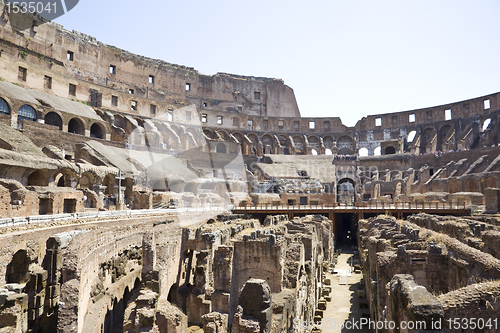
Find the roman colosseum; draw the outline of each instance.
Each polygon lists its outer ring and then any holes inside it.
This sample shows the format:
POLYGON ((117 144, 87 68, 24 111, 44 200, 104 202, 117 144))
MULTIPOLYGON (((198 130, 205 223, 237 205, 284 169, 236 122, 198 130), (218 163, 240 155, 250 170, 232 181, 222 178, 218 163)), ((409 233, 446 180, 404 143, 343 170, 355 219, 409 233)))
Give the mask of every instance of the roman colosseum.
POLYGON ((422 109, 365 116, 352 127, 345 126, 339 117, 302 118, 292 89, 279 79, 228 74, 205 75, 192 68, 136 55, 30 14, 9 14, 2 6, 0 37, 0 321, 0 332, 194 332, 347 332, 498 332, 500 300, 500 183, 500 93, 422 109))

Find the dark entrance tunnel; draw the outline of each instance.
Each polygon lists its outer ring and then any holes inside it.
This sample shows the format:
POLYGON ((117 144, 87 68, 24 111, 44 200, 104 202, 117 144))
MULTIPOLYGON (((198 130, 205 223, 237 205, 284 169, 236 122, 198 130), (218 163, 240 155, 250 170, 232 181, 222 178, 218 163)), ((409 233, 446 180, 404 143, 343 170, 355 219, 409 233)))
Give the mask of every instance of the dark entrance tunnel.
POLYGON ((335 213, 334 218, 335 247, 338 248, 351 245, 357 246, 358 221, 357 214, 353 213, 335 213))

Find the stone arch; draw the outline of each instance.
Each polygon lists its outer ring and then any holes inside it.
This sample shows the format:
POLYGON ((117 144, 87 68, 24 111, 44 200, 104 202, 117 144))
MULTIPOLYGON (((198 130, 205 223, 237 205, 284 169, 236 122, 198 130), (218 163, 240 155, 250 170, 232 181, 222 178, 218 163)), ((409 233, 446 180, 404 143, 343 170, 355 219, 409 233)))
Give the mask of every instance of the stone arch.
POLYGON ((184 192, 190 192, 194 194, 195 195, 197 195, 199 186, 200 184, 192 182, 185 185, 184 192))
POLYGON ((387 148, 386 146, 384 153, 385 151, 385 155, 395 154, 396 152, 395 148, 392 146, 388 146, 387 148))
POLYGON ((323 141, 325 148, 327 148, 332 149, 333 147, 334 142, 334 138, 332 136, 328 135, 323 137, 323 141))
POLYGON ((104 193, 108 195, 112 195, 115 194, 115 175, 111 174, 108 174, 103 178, 102 183, 103 186, 106 186, 106 190, 105 188, 104 193))
POLYGON ((311 155, 318 155, 318 151, 316 149, 312 148, 311 151, 311 155))
POLYGON ((365 147, 363 147, 359 149, 359 156, 368 156, 368 149, 365 147))
POLYGON ((461 182, 460 182, 456 179, 452 178, 448 181, 449 191, 450 193, 454 193, 461 192, 461 182))
POLYGON ((338 154, 341 155, 350 155, 354 154, 355 146, 354 139, 347 135, 345 135, 338 138, 337 141, 338 154))
POLYGON ((446 141, 447 135, 450 131, 452 127, 451 126, 450 124, 445 124, 439 128, 439 145, 437 148, 437 150, 447 150, 451 147, 448 147, 448 143, 446 141))
POLYGON ((154 191, 161 192, 165 192, 169 190, 168 183, 167 181, 162 179, 163 180, 158 180, 153 184, 152 189, 154 191))
POLYGON ((482 179, 482 191, 483 193, 485 189, 490 187, 493 188, 497 188, 497 177, 494 175, 487 175, 486 177, 482 179))
POLYGON ((18 121, 23 120, 35 121, 38 119, 37 116, 35 109, 32 106, 25 104, 21 106, 18 111, 18 121))
POLYGON ((355 181, 352 179, 347 177, 339 180, 337 184, 337 202, 347 203, 351 203, 351 204, 355 202, 355 181))
POLYGON ((325 155, 333 155, 333 153, 331 149, 330 148, 326 148, 325 151, 325 155))
POLYGON ((263 146, 263 150, 265 154, 273 154, 275 150, 274 140, 272 136, 269 134, 264 134, 261 139, 262 144, 263 146))
POLYGON ((464 191, 467 192, 479 192, 479 188, 478 187, 479 185, 476 179, 473 178, 469 178, 464 181, 464 191))
POLYGON ((251 133, 246 136, 250 139, 251 143, 251 146, 249 146, 250 154, 253 155, 260 155, 259 148, 259 141, 258 137, 255 133, 251 133))
POLYGON ((6 273, 6 283, 14 283, 23 284, 28 282, 30 278, 30 274, 29 265, 32 263, 26 250, 23 249, 16 252, 13 257, 11 261, 7 266, 6 273))
POLYGON ((58 127, 60 131, 63 127, 63 124, 61 116, 57 113, 52 111, 52 112, 47 113, 44 117, 45 124, 46 124, 58 127))
POLYGON ((421 143, 422 143, 421 147, 425 148, 426 153, 431 153, 435 152, 436 148, 436 140, 433 140, 436 134, 436 130, 432 127, 426 127, 422 132, 422 138, 421 143))
POLYGON ((304 138, 300 135, 294 135, 292 138, 295 148, 295 152, 300 154, 304 153, 305 145, 304 138))
POLYGON ((49 177, 48 172, 46 169, 41 169, 39 170, 34 171, 28 176, 27 185, 30 186, 48 186, 49 177))
POLYGON ((318 137, 316 136, 310 136, 308 137, 309 145, 310 147, 318 151, 321 149, 320 145, 320 141, 318 137))
POLYGON ((80 177, 78 185, 78 188, 86 188, 92 190, 94 185, 98 185, 97 184, 98 177, 92 172, 84 172, 80 177))
POLYGON ((228 137, 228 133, 222 130, 217 131, 218 134, 220 138, 221 138, 225 141, 227 141, 228 137))
POLYGON ((374 156, 378 156, 381 155, 381 146, 377 146, 374 150, 374 156))
POLYGON ((124 117, 118 114, 115 114, 114 117, 114 125, 117 127, 121 127, 119 128, 125 129, 125 122, 124 117))
POLYGON ((86 134, 85 133, 85 127, 83 121, 82 121, 78 118, 73 118, 69 121, 68 126, 68 132, 71 133, 82 135, 86 134))
POLYGON ((95 138, 104 139, 105 137, 105 131, 102 125, 98 123, 93 123, 90 128, 90 137, 95 138))
POLYGON ((204 129, 203 130, 203 134, 209 139, 213 139, 214 137, 214 132, 211 130, 206 128, 204 129))
POLYGON ((238 132, 234 132, 233 134, 232 132, 233 137, 237 139, 238 140, 240 144, 242 144, 244 140, 243 141, 243 136, 242 134, 238 132))
POLYGON ((225 144, 223 143, 218 143, 216 147, 216 152, 219 153, 224 153, 224 155, 227 151, 227 148, 225 144))
POLYGON ((0 98, 0 114, 10 114, 11 111, 10 110, 9 103, 8 105, 7 101, 2 98, 0 98))

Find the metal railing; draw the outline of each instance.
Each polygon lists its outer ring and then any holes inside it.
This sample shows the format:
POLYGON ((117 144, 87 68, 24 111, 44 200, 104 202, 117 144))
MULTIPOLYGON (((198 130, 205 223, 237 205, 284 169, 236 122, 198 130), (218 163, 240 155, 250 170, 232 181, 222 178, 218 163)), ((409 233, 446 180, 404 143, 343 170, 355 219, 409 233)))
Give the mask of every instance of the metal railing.
POLYGON ((340 209, 373 210, 389 209, 392 210, 453 210, 464 210, 468 208, 466 202, 427 202, 423 203, 409 202, 383 203, 375 202, 357 202, 353 204, 349 203, 338 203, 310 205, 301 205, 293 204, 289 205, 277 204, 264 204, 239 206, 234 208, 236 210, 249 210, 258 211, 275 210, 279 211, 281 210, 285 211, 292 210, 324 210, 335 209, 342 210, 340 209))

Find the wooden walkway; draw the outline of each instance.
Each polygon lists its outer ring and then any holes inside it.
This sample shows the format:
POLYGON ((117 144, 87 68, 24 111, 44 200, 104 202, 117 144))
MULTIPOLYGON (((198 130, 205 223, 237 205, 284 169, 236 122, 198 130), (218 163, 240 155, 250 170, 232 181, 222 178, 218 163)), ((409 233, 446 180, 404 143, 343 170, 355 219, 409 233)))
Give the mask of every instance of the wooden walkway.
POLYGON ((349 213, 357 215, 358 219, 362 219, 367 215, 372 216, 380 214, 389 214, 399 219, 401 219, 411 214, 422 213, 426 213, 440 215, 447 215, 462 216, 470 214, 470 208, 463 203, 444 203, 440 202, 430 203, 411 203, 407 202, 403 203, 388 204, 378 203, 367 203, 361 202, 353 205, 334 203, 330 205, 261 205, 253 206, 233 207, 232 212, 238 214, 250 214, 256 216, 286 214, 292 219, 296 216, 318 214, 328 216, 330 220, 335 221, 335 214, 349 213))

